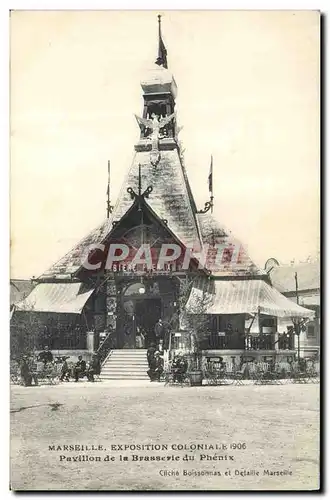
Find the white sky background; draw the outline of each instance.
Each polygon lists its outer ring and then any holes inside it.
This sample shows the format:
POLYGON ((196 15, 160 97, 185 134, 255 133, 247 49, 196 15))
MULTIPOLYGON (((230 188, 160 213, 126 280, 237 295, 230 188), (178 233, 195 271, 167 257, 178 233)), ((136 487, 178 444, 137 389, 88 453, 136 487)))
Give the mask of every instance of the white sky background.
MULTIPOLYGON (((163 36, 168 52, 169 69, 173 71, 178 87, 177 110, 179 124, 185 126, 179 136, 186 148, 185 160, 191 185, 197 204, 201 209, 208 198, 207 180, 211 152, 214 158, 214 215, 244 243, 257 263, 262 266, 270 256, 284 262, 316 255, 319 240, 319 13, 309 11, 281 12, 263 11, 163 12, 163 36)), ((28 278, 40 274, 103 220, 106 212, 107 159, 111 159, 112 179, 112 200, 115 201, 125 174, 131 163, 139 131, 133 113, 142 114, 142 92, 139 83, 145 69, 151 66, 157 55, 157 12, 73 11, 42 12, 13 12, 11 21, 11 187, 12 277, 28 278)))

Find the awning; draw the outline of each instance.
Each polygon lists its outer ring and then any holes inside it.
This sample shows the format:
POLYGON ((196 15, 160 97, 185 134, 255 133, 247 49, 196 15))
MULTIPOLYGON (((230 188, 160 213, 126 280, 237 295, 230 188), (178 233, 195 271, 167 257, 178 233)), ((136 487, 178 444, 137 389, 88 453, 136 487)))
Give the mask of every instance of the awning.
POLYGON ((80 314, 89 297, 93 294, 94 288, 86 291, 82 283, 39 283, 24 300, 14 305, 17 312, 18 311, 27 311, 44 312, 80 314))
POLYGON ((222 281, 214 280, 200 281, 200 283, 192 288, 186 307, 187 312, 191 314, 254 314, 259 311, 262 314, 279 317, 291 317, 306 318, 314 316, 314 311, 302 307, 291 301, 275 289, 262 280, 226 280, 222 281))

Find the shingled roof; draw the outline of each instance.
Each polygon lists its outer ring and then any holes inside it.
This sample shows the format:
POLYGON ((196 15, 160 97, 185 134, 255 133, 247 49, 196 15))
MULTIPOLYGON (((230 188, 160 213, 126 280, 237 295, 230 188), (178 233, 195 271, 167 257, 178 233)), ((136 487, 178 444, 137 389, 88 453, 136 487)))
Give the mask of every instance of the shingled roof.
MULTIPOLYGON (((148 204, 159 218, 167 221, 167 226, 186 247, 194 248, 197 252, 207 244, 212 248, 221 243, 226 248, 239 249, 238 259, 234 261, 223 262, 212 274, 217 277, 228 276, 259 276, 266 275, 265 271, 256 266, 241 243, 209 213, 203 214, 197 212, 185 170, 181 162, 177 149, 161 152, 161 160, 157 166, 151 165, 148 151, 136 153, 131 167, 124 181, 116 204, 110 219, 106 219, 103 223, 85 237, 69 252, 38 279, 61 279, 75 273, 81 266, 82 258, 89 245, 102 242, 106 239, 112 229, 112 221, 119 221, 130 208, 133 202, 127 190, 128 187, 132 187, 134 191, 138 191, 138 166, 141 165, 141 177, 142 191, 150 185, 154 188, 148 199, 148 204)), ((209 268, 207 262, 205 268, 209 268)))
POLYGON ((132 165, 124 181, 116 204, 110 218, 106 220, 84 238, 69 252, 38 279, 59 278, 73 274, 79 269, 84 252, 89 245, 103 241, 112 229, 112 222, 120 219, 132 205, 132 199, 126 188, 131 187, 137 192, 138 188, 138 168, 141 164, 141 175, 142 191, 151 185, 153 190, 148 199, 148 203, 159 218, 166 220, 169 228, 186 247, 198 247, 202 244, 196 221, 196 209, 186 174, 180 160, 177 148, 169 151, 162 151, 160 162, 156 167, 151 164, 149 152, 136 152, 132 165))
POLYGON ((124 183, 117 203, 114 209, 113 216, 114 220, 120 219, 132 204, 132 200, 127 190, 128 185, 136 191, 138 188, 138 165, 141 164, 142 184, 142 190, 150 185, 154 188, 148 199, 148 204, 161 219, 166 219, 168 226, 171 230, 185 246, 193 247, 200 244, 200 239, 196 223, 195 215, 196 209, 191 193, 189 185, 179 158, 178 150, 174 149, 170 151, 162 151, 160 161, 157 166, 153 166, 150 162, 150 156, 149 152, 140 152, 136 154, 132 166, 124 183))
POLYGON ((211 247, 216 248, 218 244, 229 251, 228 261, 224 258, 216 270, 212 273, 215 277, 230 276, 245 276, 250 277, 267 276, 266 272, 258 267, 251 259, 241 242, 234 237, 227 229, 220 225, 213 215, 208 212, 204 214, 201 213, 197 214, 197 219, 203 245, 209 244, 210 248, 209 253, 213 252, 211 247), (238 258, 234 257, 235 254, 238 258))

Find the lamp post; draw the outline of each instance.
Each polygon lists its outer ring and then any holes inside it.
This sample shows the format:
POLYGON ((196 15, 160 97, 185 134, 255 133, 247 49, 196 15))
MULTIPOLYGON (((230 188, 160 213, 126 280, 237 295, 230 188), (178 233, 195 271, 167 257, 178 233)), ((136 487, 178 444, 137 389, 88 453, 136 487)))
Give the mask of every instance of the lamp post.
MULTIPOLYGON (((301 330, 299 321, 296 321, 294 325, 295 332, 297 336, 298 340, 297 350, 298 364, 300 361, 300 336, 301 330)), ((296 300, 298 305, 299 305, 299 301, 298 284, 298 279, 297 272, 295 272, 295 280, 296 296, 296 300)))
POLYGON ((300 334, 301 332, 300 323, 295 321, 294 325, 294 329, 295 333, 297 336, 298 341, 297 348, 297 352, 298 364, 300 361, 300 334))

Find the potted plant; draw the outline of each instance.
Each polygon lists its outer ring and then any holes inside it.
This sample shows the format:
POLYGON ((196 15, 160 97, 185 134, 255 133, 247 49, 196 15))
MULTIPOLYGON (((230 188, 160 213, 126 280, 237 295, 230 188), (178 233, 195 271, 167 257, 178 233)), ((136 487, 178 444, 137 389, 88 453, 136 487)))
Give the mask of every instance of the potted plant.
POLYGON ((190 362, 188 370, 190 381, 191 386, 201 386, 203 381, 204 375, 202 368, 202 355, 197 346, 196 350, 192 351, 192 352, 190 356, 190 362))

